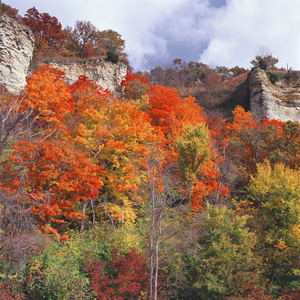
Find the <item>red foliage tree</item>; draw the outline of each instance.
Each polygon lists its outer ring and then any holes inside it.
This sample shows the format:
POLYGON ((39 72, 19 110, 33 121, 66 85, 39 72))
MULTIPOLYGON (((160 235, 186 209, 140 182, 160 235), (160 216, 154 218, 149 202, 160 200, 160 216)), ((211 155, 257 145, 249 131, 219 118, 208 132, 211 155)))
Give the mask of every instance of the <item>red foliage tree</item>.
POLYGON ((11 193, 22 192, 27 200, 26 205, 35 216, 41 230, 47 233, 59 234, 51 227, 56 223, 64 223, 71 219, 81 219, 86 216, 78 212, 77 203, 97 197, 99 191, 102 187, 101 177, 104 172, 102 167, 93 163, 89 156, 89 152, 77 146, 70 127, 69 119, 74 117, 71 113, 75 113, 74 102, 71 91, 65 84, 63 78, 64 73, 49 66, 42 66, 38 71, 34 72, 28 80, 21 108, 24 112, 28 111, 37 127, 32 129, 34 136, 29 136, 29 140, 22 140, 13 146, 14 151, 5 167, 5 176, 2 172, 2 188, 11 193))
POLYGON ((77 45, 79 51, 78 55, 81 57, 105 56, 104 41, 102 38, 98 29, 89 21, 76 21, 74 31, 69 27, 67 31, 77 45))
POLYGON ((0 14, 2 13, 14 19, 19 20, 21 19, 21 17, 18 13, 19 10, 15 8, 13 8, 10 6, 4 3, 1 3, 0 1, 0 14))
POLYGON ((67 36, 63 33, 61 24, 56 17, 52 17, 47 13, 41 13, 34 7, 26 11, 25 15, 22 19, 23 23, 29 27, 39 39, 38 38, 38 44, 35 46, 39 47, 41 43, 40 39, 46 40, 49 47, 55 48, 59 48, 64 40, 67 36))
POLYGON ((128 72, 125 78, 122 82, 122 86, 124 87, 125 97, 127 99, 139 99, 142 95, 149 94, 151 85, 150 84, 148 78, 139 76, 140 75, 135 74, 132 72, 128 72))
POLYGON ((115 275, 111 279, 105 272, 106 263, 98 260, 94 257, 90 257, 84 260, 85 270, 89 272, 92 278, 91 281, 92 286, 97 296, 97 299, 116 300, 135 299, 142 291, 146 290, 147 275, 145 258, 142 254, 138 254, 134 248, 126 256, 120 256, 115 248, 113 256, 111 267, 115 275))
POLYGON ((22 141, 14 146, 14 153, 10 158, 10 163, 15 166, 18 166, 18 170, 14 170, 11 165, 7 165, 5 169, 7 173, 3 180, 2 187, 11 193, 16 193, 21 189, 27 196, 27 204, 38 221, 41 230, 47 233, 60 235, 48 224, 62 223, 66 223, 66 220, 74 219, 81 219, 85 216, 76 211, 76 204, 82 200, 87 200, 97 196, 99 191, 102 187, 99 175, 103 174, 102 167, 95 166, 84 153, 79 151, 71 145, 62 142, 58 140, 49 141, 45 140, 39 143, 35 143, 28 141, 22 141), (26 179, 24 182, 24 171, 26 174, 26 179))
POLYGON ((168 131, 171 131, 171 121, 174 116, 176 111, 177 105, 181 104, 181 100, 179 94, 175 89, 171 89, 160 85, 153 85, 151 91, 152 93, 150 99, 151 109, 149 114, 152 120, 152 124, 156 127, 159 127, 166 135, 168 131))
POLYGON ((19 294, 16 290, 15 292, 13 286, 15 283, 11 280, 1 283, 0 284, 0 300, 22 300, 26 298, 24 294, 19 294))

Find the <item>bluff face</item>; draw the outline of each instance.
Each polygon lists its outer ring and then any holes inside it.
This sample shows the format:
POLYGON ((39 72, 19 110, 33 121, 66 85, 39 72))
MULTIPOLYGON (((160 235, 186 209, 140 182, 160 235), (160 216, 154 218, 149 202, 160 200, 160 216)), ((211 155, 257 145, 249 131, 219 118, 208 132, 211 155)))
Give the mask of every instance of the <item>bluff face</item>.
POLYGON ((26 78, 28 73, 30 62, 32 58, 35 42, 35 38, 30 29, 24 25, 5 15, 1 15, 0 18, 0 83, 4 85, 10 92, 17 94, 19 93, 20 88, 26 85, 26 78))
POLYGON ((263 118, 276 119, 284 122, 289 121, 300 121, 300 80, 286 79, 280 81, 273 85, 265 71, 257 67, 252 69, 248 76, 248 86, 250 94, 250 109, 252 114, 255 119, 260 120, 263 118))
MULTIPOLYGON (((0 15, 0 84, 2 84, 11 92, 17 94, 21 91, 19 90, 26 85, 26 79, 30 72, 29 68, 32 57, 35 44, 35 39, 33 33, 29 28, 15 20, 5 15, 0 15)), ((122 90, 121 83, 127 72, 127 66, 119 62, 115 63, 110 62, 103 59, 89 59, 83 62, 75 60, 62 62, 54 61, 48 63, 59 69, 65 73, 65 80, 68 85, 76 82, 79 76, 84 75, 89 79, 105 89, 109 90, 118 98, 122 96, 122 90)))
POLYGON ((65 73, 65 80, 67 84, 72 84, 77 81, 79 76, 84 75, 90 80, 94 82, 98 85, 105 89, 110 90, 119 99, 122 95, 122 90, 121 83, 125 76, 127 72, 127 67, 122 63, 114 63, 107 61, 103 59, 89 59, 83 62, 77 61, 63 62, 53 61, 49 63, 54 67, 57 68, 65 73))

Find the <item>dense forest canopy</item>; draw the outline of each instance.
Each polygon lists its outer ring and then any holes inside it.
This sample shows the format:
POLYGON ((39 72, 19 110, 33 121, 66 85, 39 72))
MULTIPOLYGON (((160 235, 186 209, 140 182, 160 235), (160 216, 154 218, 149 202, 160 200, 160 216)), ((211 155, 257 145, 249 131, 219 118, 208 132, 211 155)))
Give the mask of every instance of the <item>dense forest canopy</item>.
MULTIPOLYGON (((212 67, 200 62, 185 62, 178 58, 169 64, 152 66, 146 71, 131 72, 123 38, 114 30, 98 30, 90 21, 76 21, 75 27, 63 29, 58 19, 33 7, 22 17, 18 14, 18 10, 0 2, 0 11, 32 28, 37 41, 32 64, 35 68, 21 94, 17 96, 10 94, 1 86, 0 130, 0 299, 237 299, 300 299, 300 123, 265 119, 258 121, 252 117, 243 86, 248 70, 239 67, 229 68, 222 66, 212 67), (120 61, 127 64, 129 71, 123 82, 124 96, 119 99, 81 75, 73 85, 66 85, 63 72, 43 62, 47 59, 67 58, 76 59, 111 56, 115 52, 120 61)), ((268 52, 254 58, 252 65, 280 74, 275 66, 278 60, 268 52)))

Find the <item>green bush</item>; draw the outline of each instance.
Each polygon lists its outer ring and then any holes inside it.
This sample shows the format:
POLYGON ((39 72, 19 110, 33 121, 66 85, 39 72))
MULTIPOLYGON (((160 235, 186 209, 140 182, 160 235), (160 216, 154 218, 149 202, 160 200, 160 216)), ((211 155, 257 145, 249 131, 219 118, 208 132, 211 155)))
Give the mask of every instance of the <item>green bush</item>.
POLYGON ((268 64, 264 59, 260 59, 262 60, 259 60, 259 67, 264 70, 267 70, 268 68, 268 64))
POLYGON ((94 300, 92 288, 89 283, 82 268, 84 266, 82 262, 84 258, 82 253, 78 253, 78 249, 73 245, 63 244, 52 240, 41 254, 37 256, 27 268, 28 268, 26 279, 26 293, 29 299, 67 300, 71 299, 76 300, 94 300), (70 249, 67 248, 68 245, 70 249))
POLYGON ((117 63, 119 61, 119 57, 118 53, 114 52, 116 51, 108 50, 106 54, 107 55, 107 59, 112 62, 115 63, 117 63))
POLYGON ((275 84, 278 80, 279 82, 279 78, 277 74, 270 72, 268 72, 269 77, 272 84, 275 84))

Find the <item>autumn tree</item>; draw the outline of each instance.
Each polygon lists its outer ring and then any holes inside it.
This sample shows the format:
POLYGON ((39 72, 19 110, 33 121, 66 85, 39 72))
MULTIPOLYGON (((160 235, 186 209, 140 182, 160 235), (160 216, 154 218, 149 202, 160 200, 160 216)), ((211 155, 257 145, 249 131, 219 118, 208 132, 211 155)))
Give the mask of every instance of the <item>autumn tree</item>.
POLYGON ((135 74, 131 72, 127 72, 126 76, 123 82, 122 81, 122 85, 124 88, 124 95, 126 99, 135 100, 141 99, 141 97, 150 94, 150 84, 148 78, 135 74))
POLYGON ((209 66, 202 63, 192 61, 187 63, 182 60, 177 58, 171 63, 150 63, 149 72, 147 72, 147 76, 152 84, 156 84, 163 85, 167 87, 179 88, 194 87, 195 83, 200 82, 205 78, 206 72, 210 70, 209 66))
POLYGON ((234 67, 229 69, 230 74, 235 77, 248 72, 247 70, 242 67, 236 66, 234 67))
POLYGON ((258 254, 263 259, 265 276, 269 279, 269 290, 272 290, 274 283, 281 286, 288 285, 290 281, 299 282, 299 272, 297 267, 299 259, 299 227, 300 223, 299 214, 299 171, 291 169, 282 164, 275 164, 273 169, 269 162, 257 165, 257 172, 251 178, 248 190, 250 207, 254 218, 252 224, 259 239, 255 249, 258 254))
POLYGON ((35 220, 26 203, 26 198, 20 193, 11 194, 1 189, 0 192, 1 197, 0 200, 0 242, 1 246, 0 251, 0 270, 2 278, 7 279, 13 276, 20 279, 24 274, 24 269, 27 263, 32 260, 33 256, 38 253, 44 244, 44 238, 38 234, 38 228, 35 220))
POLYGON ((76 21, 74 29, 67 27, 66 31, 70 39, 69 39, 67 47, 71 52, 75 52, 75 54, 81 57, 105 56, 105 44, 103 39, 100 34, 100 31, 89 21, 76 21))
POLYGON ((97 296, 97 299, 133 299, 141 294, 141 292, 146 290, 146 284, 147 276, 145 258, 142 254, 137 253, 136 249, 131 249, 131 251, 124 256, 119 255, 116 248, 113 253, 112 261, 110 267, 114 276, 108 276, 108 274, 105 262, 100 261, 94 257, 88 257, 84 262, 84 269, 90 273, 92 286, 97 296))
POLYGON ((260 67, 265 66, 262 68, 268 69, 272 69, 279 61, 279 59, 272 56, 272 54, 268 48, 262 47, 259 50, 258 56, 257 54, 255 58, 255 59, 250 62, 254 67, 260 67))
POLYGON ((74 105, 72 96, 64 81, 62 72, 50 66, 43 66, 33 74, 29 79, 23 96, 22 111, 30 111, 32 119, 36 123, 28 140, 22 140, 13 146, 14 151, 5 167, 7 173, 2 179, 2 187, 11 193, 22 193, 28 204, 28 208, 36 218, 42 231, 49 233, 58 233, 50 224, 63 223, 72 218, 81 218, 85 216, 75 210, 79 201, 95 198, 102 187, 99 175, 103 174, 103 168, 93 164, 86 152, 76 148, 66 125, 66 116, 74 111, 74 105), (26 180, 23 179, 26 172, 26 180))
POLYGON ((63 122, 65 121, 65 114, 74 110, 74 101, 71 94, 64 81, 64 72, 61 71, 49 65, 44 65, 34 72, 27 81, 27 84, 25 90, 25 94, 21 97, 24 99, 23 104, 23 109, 32 108, 35 110, 35 116, 46 121, 63 122))
POLYGON ((281 162, 287 164, 290 168, 295 169, 299 169, 300 157, 300 142, 299 138, 300 128, 300 124, 297 122, 293 122, 289 121, 282 124, 282 134, 277 136, 274 142, 274 148, 272 156, 270 159, 271 162, 281 162))
MULTIPOLYGON (((176 151, 176 139, 181 138, 184 133, 184 126, 190 126, 195 128, 203 126, 198 123, 204 123, 204 114, 202 108, 195 102, 195 98, 189 96, 181 101, 178 93, 173 89, 169 89, 162 86, 154 85, 151 90, 149 116, 151 117, 153 126, 162 131, 167 139, 167 159, 168 163, 177 161, 178 159, 182 159, 178 151, 176 151)), ((194 189, 192 193, 192 206, 196 209, 202 207, 204 195, 208 195, 213 191, 222 190, 220 180, 219 185, 215 179, 219 177, 216 168, 210 158, 201 168, 197 174, 195 174, 196 170, 194 168, 194 175, 196 179, 194 189)), ((190 161, 187 164, 186 168, 191 167, 193 163, 190 161)), ((187 160, 192 159, 188 154, 186 158, 187 160)), ((204 144, 207 145, 207 139, 204 138, 204 144)), ((184 151, 182 151, 182 155, 186 155, 184 151)), ((224 190, 225 194, 229 192, 224 190)), ((199 158, 193 157, 197 160, 199 158)), ((197 148, 196 146, 193 150, 197 148)))
POLYGON ((3 14, 4 14, 14 19, 19 20, 21 19, 21 17, 18 13, 19 10, 15 8, 13 8, 9 5, 6 4, 1 1, 0 2, 0 15, 3 14))
POLYGON ((190 125, 186 125, 183 129, 182 136, 176 139, 175 145, 175 149, 179 152, 178 161, 179 169, 182 177, 185 181, 193 184, 195 180, 201 166, 209 157, 209 150, 210 146, 209 143, 208 131, 205 127, 204 123, 200 123, 200 124, 194 127, 190 125))
POLYGON ((23 101, 22 97, 18 97, 11 94, 2 87, 0 99, 2 104, 0 110, 0 161, 5 160, 11 153, 11 148, 14 142, 24 137, 30 129, 32 125, 30 121, 32 111, 28 110, 25 112, 21 109, 23 101))
MULTIPOLYGON (((25 195, 31 205, 30 209, 38 221, 41 229, 47 233, 57 233, 49 224, 64 223, 68 220, 75 218, 81 219, 85 216, 76 211, 76 205, 79 201, 94 198, 98 195, 98 191, 103 187, 98 175, 103 173, 102 168, 94 165, 84 154, 79 152, 73 147, 64 142, 42 140, 38 142, 20 141, 14 148, 15 152, 10 158, 11 164, 17 165, 19 169, 18 172, 11 169, 11 167, 6 169, 12 174, 2 183, 6 189, 11 192, 15 192, 20 188, 25 195), (22 185, 22 172, 27 172, 26 181, 22 185), (9 182, 10 178, 15 178, 12 186, 9 182)), ((58 139, 62 137, 56 136, 58 139)))
POLYGON ((211 68, 207 65, 200 62, 196 62, 192 61, 188 63, 188 67, 189 73, 194 82, 202 82, 206 75, 206 74, 210 69, 211 68))
POLYGON ((143 168, 141 157, 137 154, 144 154, 148 152, 147 147, 148 143, 160 143, 163 139, 162 134, 156 132, 150 123, 150 119, 145 111, 139 110, 137 106, 131 103, 125 102, 119 99, 114 99, 112 95, 97 89, 97 87, 89 84, 84 88, 86 81, 82 80, 74 92, 74 96, 76 100, 76 111, 78 112, 75 125, 73 122, 72 135, 74 138, 76 145, 88 152, 93 162, 104 168, 106 175, 101 179, 104 186, 103 192, 97 197, 98 212, 104 211, 111 219, 114 222, 120 222, 124 224, 133 222, 137 216, 138 208, 148 200, 141 197, 137 199, 134 196, 134 192, 139 189, 140 179, 138 175, 136 166, 143 168))
POLYGON ((178 93, 175 89, 171 89, 160 85, 156 85, 152 87, 152 94, 150 98, 151 109, 149 113, 152 120, 152 124, 157 127, 161 128, 164 133, 167 134, 167 132, 171 130, 171 120, 174 115, 176 110, 176 106, 181 103, 180 97, 178 93))
POLYGON ((250 111, 246 111, 238 105, 233 112, 234 117, 232 122, 227 122, 226 127, 224 130, 225 137, 229 139, 229 144, 226 148, 226 152, 227 158, 232 160, 235 164, 239 162, 236 166, 238 169, 239 179, 243 181, 247 181, 249 177, 249 174, 254 174, 256 170, 256 164, 272 157, 273 150, 275 151, 274 146, 276 143, 277 136, 281 136, 282 132, 282 122, 274 120, 265 119, 260 122, 253 118, 250 111))
POLYGON ((125 41, 119 33, 111 29, 107 29, 109 30, 104 30, 99 32, 99 34, 102 39, 104 43, 104 48, 106 51, 112 51, 117 53, 119 57, 120 62, 124 63, 127 67, 128 71, 132 71, 132 68, 128 60, 128 56, 125 51, 125 41))
POLYGON ((125 59, 126 57, 126 56, 124 52, 125 48, 125 40, 122 39, 120 34, 117 32, 111 29, 107 30, 100 31, 100 35, 103 40, 104 40, 105 46, 105 50, 107 51, 109 50, 117 52, 120 56, 124 56, 125 59))
POLYGON ((159 299, 160 289, 167 288, 168 280, 163 278, 170 274, 165 274, 164 270, 168 265, 170 271, 175 269, 171 262, 178 257, 176 250, 181 242, 180 238, 178 238, 181 229, 180 220, 176 221, 175 218, 182 213, 181 203, 187 198, 187 194, 176 177, 172 176, 173 169, 172 166, 164 166, 165 162, 166 154, 162 146, 154 143, 149 143, 147 153, 139 154, 144 161, 143 172, 139 172, 139 176, 142 181, 136 196, 144 198, 148 200, 143 206, 144 218, 143 224, 145 228, 146 234, 148 252, 149 272, 148 299, 159 299))
POLYGON ((22 18, 22 22, 32 30, 36 38, 36 52, 48 52, 49 48, 56 50, 61 48, 66 37, 62 30, 62 25, 55 16, 51 16, 47 13, 41 13, 34 7, 27 10, 26 15, 22 18))
POLYGON ((230 71, 231 70, 224 66, 217 66, 216 68, 216 72, 220 75, 222 76, 222 80, 224 81, 228 80, 231 76, 230 71))

